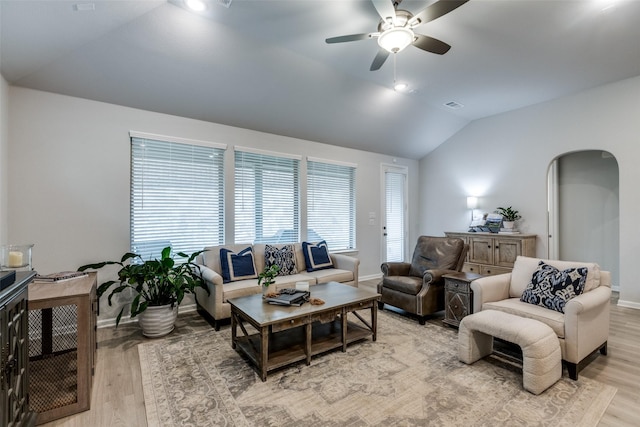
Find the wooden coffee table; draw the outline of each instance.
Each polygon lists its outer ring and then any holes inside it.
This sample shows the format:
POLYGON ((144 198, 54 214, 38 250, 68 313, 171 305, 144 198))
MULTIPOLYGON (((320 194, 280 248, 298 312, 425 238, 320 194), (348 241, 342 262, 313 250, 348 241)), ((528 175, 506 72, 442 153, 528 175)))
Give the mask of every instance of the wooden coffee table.
POLYGON ((311 296, 325 301, 324 305, 313 305, 306 303, 299 307, 279 306, 266 303, 260 294, 230 299, 231 313, 232 347, 237 351, 245 354, 257 369, 262 381, 266 381, 267 372, 304 360, 308 366, 311 362, 311 357, 340 347, 344 353, 348 344, 371 337, 374 342, 377 337, 377 301, 381 295, 372 291, 334 282, 310 286, 311 296), (370 321, 366 320, 358 311, 370 309, 370 321), (359 322, 348 321, 348 313, 352 313, 359 322), (246 329, 245 323, 251 325, 256 332, 246 329), (242 337, 236 333, 239 326, 242 332, 242 337))

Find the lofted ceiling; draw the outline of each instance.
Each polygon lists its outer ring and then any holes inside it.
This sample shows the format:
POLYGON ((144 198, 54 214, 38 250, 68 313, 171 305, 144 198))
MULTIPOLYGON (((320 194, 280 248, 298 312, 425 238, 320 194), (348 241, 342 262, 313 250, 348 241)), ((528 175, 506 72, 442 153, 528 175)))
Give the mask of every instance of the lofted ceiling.
MULTIPOLYGON (((368 70, 378 49, 375 39, 328 45, 325 38, 377 31, 379 16, 371 1, 325 0, 234 0, 227 8, 212 0, 204 13, 189 12, 180 0, 82 0, 0 0, 0 72, 10 84, 19 86, 385 154, 416 159, 423 157, 473 120, 555 98, 640 74, 640 0, 472 0, 437 20, 422 25, 415 31, 447 42, 453 47, 444 56, 428 53, 411 46, 396 55, 396 78, 409 84, 413 93, 393 92, 394 67, 392 57, 375 73, 368 70), (452 101, 464 106, 455 110, 443 105, 452 101)), ((416 13, 434 1, 403 0, 398 8, 416 13)))

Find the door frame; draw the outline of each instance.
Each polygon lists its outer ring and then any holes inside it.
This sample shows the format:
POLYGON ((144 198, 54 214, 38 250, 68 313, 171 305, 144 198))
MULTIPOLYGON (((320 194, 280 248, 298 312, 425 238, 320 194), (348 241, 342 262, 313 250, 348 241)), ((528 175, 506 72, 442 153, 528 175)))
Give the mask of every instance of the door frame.
POLYGON ((381 194, 380 225, 381 240, 380 251, 380 256, 381 262, 386 262, 387 251, 386 232, 386 175, 387 172, 391 172, 403 174, 405 178, 404 183, 404 193, 403 197, 404 201, 404 206, 403 210, 404 218, 403 243, 404 241, 403 253, 404 257, 403 261, 407 261, 408 247, 408 191, 409 185, 408 181, 409 177, 409 171, 407 166, 401 166, 393 164, 381 163, 381 185, 380 190, 381 194))

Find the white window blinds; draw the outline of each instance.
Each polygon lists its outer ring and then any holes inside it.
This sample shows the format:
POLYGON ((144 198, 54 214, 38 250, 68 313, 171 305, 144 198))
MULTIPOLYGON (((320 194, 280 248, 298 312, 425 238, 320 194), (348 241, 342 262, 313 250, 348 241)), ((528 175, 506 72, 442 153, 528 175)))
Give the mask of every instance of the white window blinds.
POLYGON ((299 241, 299 158, 262 152, 235 148, 235 243, 279 243, 299 241))
POLYGON ((307 218, 308 222, 307 241, 326 240, 330 251, 355 249, 355 166, 351 165, 332 163, 309 159, 307 163, 307 218))
POLYGON ((162 248, 170 245, 175 253, 181 251, 189 253, 202 249, 206 246, 224 244, 224 149, 201 145, 197 145, 132 137, 131 142, 131 250, 145 259, 159 257, 162 248))

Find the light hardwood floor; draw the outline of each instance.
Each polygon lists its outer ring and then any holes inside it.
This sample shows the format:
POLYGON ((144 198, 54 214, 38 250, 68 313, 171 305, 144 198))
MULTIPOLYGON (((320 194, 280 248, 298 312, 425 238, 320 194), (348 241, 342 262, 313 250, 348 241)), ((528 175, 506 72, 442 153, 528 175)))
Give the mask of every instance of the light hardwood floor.
MULTIPOLYGON (((106 426, 111 427, 147 427, 137 345, 148 340, 141 335, 137 324, 132 325, 122 325, 118 328, 106 328, 98 330, 98 340, 99 344, 91 403, 91 410, 48 423, 43 426, 92 427, 106 426)), ((611 315, 610 336, 607 356, 594 355, 592 362, 578 374, 614 386, 619 389, 599 425, 604 426, 640 426, 640 314, 640 310, 621 308, 616 305, 618 295, 614 294, 611 305, 611 315)), ((196 312, 180 315, 174 334, 182 334, 211 328, 196 312)), ((375 287, 377 280, 361 282, 361 286, 375 287)), ((441 318, 435 318, 430 321, 441 325, 441 318)), ((564 376, 568 376, 565 369, 564 376)))

